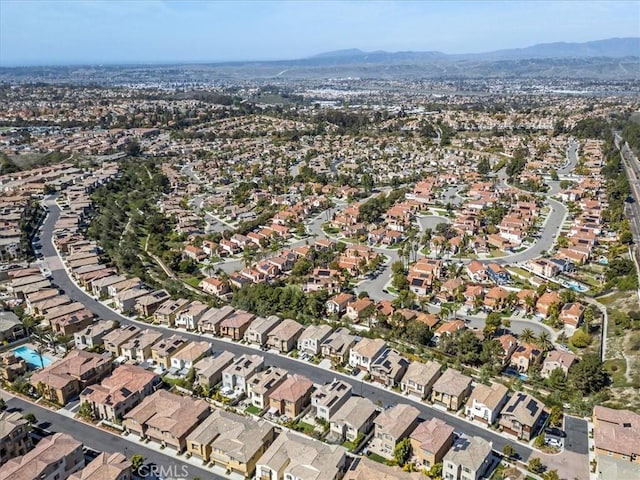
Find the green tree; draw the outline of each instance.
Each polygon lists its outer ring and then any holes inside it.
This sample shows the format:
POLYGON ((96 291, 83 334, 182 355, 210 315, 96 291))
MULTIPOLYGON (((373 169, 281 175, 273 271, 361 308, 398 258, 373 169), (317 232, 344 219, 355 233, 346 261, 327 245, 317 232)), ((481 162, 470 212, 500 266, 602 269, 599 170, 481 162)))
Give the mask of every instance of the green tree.
POLYGON ((515 453, 516 453, 514 448, 513 446, 509 444, 505 444, 502 451, 505 456, 505 457, 510 458, 514 457, 515 453))
POLYGON ((37 419, 33 413, 30 412, 24 415, 24 419, 26 420, 29 425, 33 425, 37 423, 37 419))
POLYGON ((95 418, 94 411, 90 403, 85 401, 81 405, 78 411, 78 415, 82 418, 86 420, 91 421, 95 420, 95 418))
POLYGON ((573 366, 569 372, 569 379, 572 386, 579 391, 586 395, 597 392, 606 386, 608 380, 608 376, 604 370, 598 354, 590 353, 586 353, 583 357, 577 364, 573 366))
POLYGON ((519 336, 520 340, 524 343, 531 343, 535 339, 535 335, 531 329, 529 328, 525 328, 520 334, 519 336))
POLYGON ((576 347, 581 349, 587 347, 591 343, 591 339, 590 335, 584 332, 584 330, 576 330, 572 336, 570 341, 572 345, 576 347))
POLYGON ((560 406, 554 405, 551 409, 550 414, 550 418, 549 420, 551 425, 556 427, 560 427, 562 425, 563 415, 563 410, 560 406))
POLYGON ((541 331, 536 337, 534 342, 542 351, 546 353, 553 349, 553 343, 550 338, 550 334, 546 331, 541 331))
POLYGON ((6 408, 6 403, 4 399, 5 398, 0 397, 0 412, 5 410, 6 408))
POLYGON ((404 466, 411 454, 411 444, 409 438, 405 438, 399 442, 394 449, 394 459, 396 463, 400 466, 404 466))
POLYGON ((130 461, 132 466, 133 471, 137 473, 141 468, 144 464, 144 457, 139 454, 135 454, 131 457, 130 461))
POLYGON ((557 471, 558 470, 550 470, 543 475, 543 479, 546 480, 560 480, 560 477, 557 471))
POLYGON ((528 463, 527 469, 532 472, 534 473, 538 473, 542 472, 543 466, 540 458, 536 457, 530 459, 528 463))

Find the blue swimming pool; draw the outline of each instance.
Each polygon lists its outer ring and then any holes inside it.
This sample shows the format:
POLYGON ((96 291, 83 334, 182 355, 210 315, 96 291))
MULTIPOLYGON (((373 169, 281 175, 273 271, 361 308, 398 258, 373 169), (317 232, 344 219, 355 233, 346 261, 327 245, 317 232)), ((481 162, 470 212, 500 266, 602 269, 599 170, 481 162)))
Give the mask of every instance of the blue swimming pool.
POLYGON ((19 357, 25 360, 30 367, 35 368, 40 368, 45 367, 52 363, 52 360, 44 355, 40 356, 35 350, 30 347, 23 345, 13 350, 14 353, 19 357))

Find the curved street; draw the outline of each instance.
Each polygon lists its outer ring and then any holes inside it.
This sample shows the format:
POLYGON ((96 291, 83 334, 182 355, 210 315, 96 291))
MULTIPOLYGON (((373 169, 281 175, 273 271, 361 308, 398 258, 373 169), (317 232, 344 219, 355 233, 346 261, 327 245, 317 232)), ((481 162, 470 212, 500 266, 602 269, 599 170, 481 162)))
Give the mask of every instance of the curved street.
MULTIPOLYGON (((180 335, 194 341, 205 339, 211 342, 216 351, 226 350, 238 355, 249 353, 264 355, 266 364, 271 365, 304 375, 316 383, 325 384, 338 377, 351 384, 354 392, 381 405, 395 404, 399 402, 410 403, 420 410, 422 418, 427 420, 434 417, 444 420, 456 429, 470 435, 477 435, 491 441, 495 450, 502 451, 503 445, 510 444, 525 462, 532 455, 532 449, 527 446, 493 431, 469 422, 455 415, 450 414, 440 409, 392 391, 334 371, 325 369, 316 365, 271 352, 261 352, 255 347, 184 331, 178 331, 180 335)), ((123 324, 134 324, 161 332, 167 336, 176 332, 176 330, 152 325, 120 315, 78 288, 68 275, 52 243, 53 228, 61 211, 53 199, 48 198, 46 202, 50 212, 42 226, 42 251, 45 256, 52 275, 52 280, 70 297, 82 303, 99 317, 106 319, 117 319, 123 324)))

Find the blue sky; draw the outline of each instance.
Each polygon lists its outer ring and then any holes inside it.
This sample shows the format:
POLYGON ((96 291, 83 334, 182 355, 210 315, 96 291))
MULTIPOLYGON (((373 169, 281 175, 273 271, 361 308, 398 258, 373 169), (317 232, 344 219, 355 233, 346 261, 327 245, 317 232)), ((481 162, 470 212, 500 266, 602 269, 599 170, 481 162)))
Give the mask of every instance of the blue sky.
POLYGON ((442 1, 212 1, 112 0, 108 1, 0 0, 0 66, 68 64, 198 62, 302 58, 327 51, 349 48, 392 51, 405 50, 421 51, 436 50, 448 53, 468 53, 527 46, 538 43, 558 41, 580 42, 615 37, 640 36, 640 2, 636 1, 442 1))

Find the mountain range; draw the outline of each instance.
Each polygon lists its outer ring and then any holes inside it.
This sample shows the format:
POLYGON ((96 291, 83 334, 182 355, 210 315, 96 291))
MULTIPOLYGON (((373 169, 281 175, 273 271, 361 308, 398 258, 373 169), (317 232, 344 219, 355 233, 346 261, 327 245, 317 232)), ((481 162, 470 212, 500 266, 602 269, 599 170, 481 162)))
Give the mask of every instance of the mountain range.
POLYGON ((108 84, 113 83, 141 82, 153 80, 168 82, 207 82, 221 79, 230 81, 251 79, 271 81, 341 78, 358 78, 391 80, 414 79, 530 78, 549 79, 587 79, 601 81, 640 80, 640 37, 607 39, 582 43, 546 43, 523 48, 501 50, 483 53, 447 54, 436 51, 368 52, 357 49, 350 49, 321 53, 307 58, 275 61, 253 61, 195 64, 147 65, 91 65, 81 66, 0 68, 0 82, 27 81, 90 83, 108 84))
POLYGON ((558 42, 538 44, 524 48, 506 49, 483 53, 447 54, 437 51, 416 52, 412 51, 391 52, 383 51, 366 52, 358 49, 348 49, 322 53, 311 57, 305 60, 317 61, 354 62, 358 61, 371 63, 382 62, 426 61, 443 60, 483 60, 488 61, 551 58, 583 58, 604 57, 611 58, 640 57, 640 37, 628 37, 626 38, 615 38, 579 43, 558 42))

